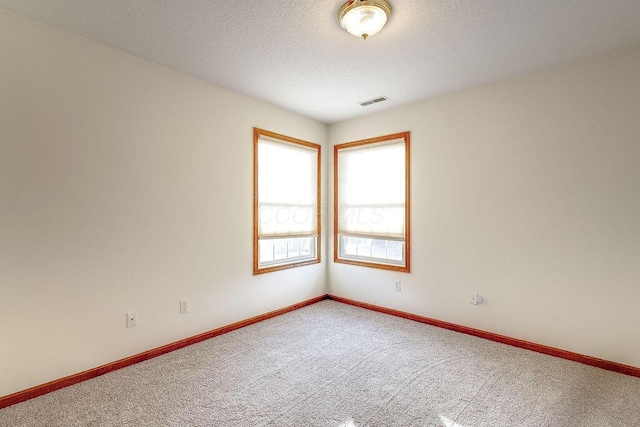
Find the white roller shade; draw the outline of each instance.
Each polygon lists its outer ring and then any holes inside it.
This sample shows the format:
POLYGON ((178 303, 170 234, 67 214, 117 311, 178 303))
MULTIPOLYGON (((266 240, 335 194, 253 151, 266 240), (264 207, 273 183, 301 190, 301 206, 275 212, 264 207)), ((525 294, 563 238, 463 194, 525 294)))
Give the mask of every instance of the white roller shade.
POLYGON ((390 240, 404 240, 405 232, 405 219, 406 157, 404 138, 380 144, 367 146, 358 146, 351 149, 345 149, 338 152, 339 179, 338 196, 339 215, 338 220, 338 230, 340 234, 347 235, 380 238, 390 240))
POLYGON ((298 236, 313 236, 317 234, 317 151, 300 145, 287 144, 261 135, 258 142, 258 207, 259 211, 258 232, 259 238, 270 238, 298 236))

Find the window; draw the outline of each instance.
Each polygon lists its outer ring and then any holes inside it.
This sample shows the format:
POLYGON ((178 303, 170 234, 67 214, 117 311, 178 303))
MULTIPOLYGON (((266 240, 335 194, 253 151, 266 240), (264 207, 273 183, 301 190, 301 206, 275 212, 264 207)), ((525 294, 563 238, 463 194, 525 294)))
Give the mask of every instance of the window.
POLYGON ((307 142, 259 129, 254 128, 254 274, 257 274, 320 262, 320 145, 307 142))
POLYGON ((370 139, 342 144, 334 146, 334 258, 335 262, 406 272, 410 272, 410 224, 409 191, 410 185, 409 158, 410 133, 407 132, 370 139))

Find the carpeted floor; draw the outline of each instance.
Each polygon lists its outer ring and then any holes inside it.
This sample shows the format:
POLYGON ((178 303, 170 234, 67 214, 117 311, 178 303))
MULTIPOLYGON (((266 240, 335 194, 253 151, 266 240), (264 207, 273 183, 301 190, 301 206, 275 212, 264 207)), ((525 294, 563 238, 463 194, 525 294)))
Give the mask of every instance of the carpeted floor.
POLYGON ((5 409, 0 410, 0 426, 325 426, 344 427, 367 426, 499 427, 518 426, 624 427, 640 426, 640 379, 610 372, 331 301, 325 301, 308 307, 5 409))

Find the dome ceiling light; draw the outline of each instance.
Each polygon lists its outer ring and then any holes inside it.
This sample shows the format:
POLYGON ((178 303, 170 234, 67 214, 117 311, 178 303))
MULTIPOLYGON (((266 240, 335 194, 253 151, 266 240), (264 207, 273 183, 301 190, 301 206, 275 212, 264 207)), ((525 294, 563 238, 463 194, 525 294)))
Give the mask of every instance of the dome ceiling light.
POLYGON ((355 36, 365 39, 378 33, 384 26, 391 16, 392 9, 390 4, 385 0, 350 0, 340 7, 338 14, 338 19, 340 24, 346 31, 355 36))

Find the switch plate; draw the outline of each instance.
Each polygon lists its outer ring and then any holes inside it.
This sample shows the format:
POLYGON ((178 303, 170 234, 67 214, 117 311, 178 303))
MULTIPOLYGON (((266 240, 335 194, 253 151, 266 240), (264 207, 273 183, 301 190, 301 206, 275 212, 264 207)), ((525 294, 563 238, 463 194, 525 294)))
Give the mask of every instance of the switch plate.
POLYGON ((397 292, 401 292, 402 288, 402 286, 401 281, 396 281, 395 284, 395 291, 397 292))
POLYGON ((133 311, 127 312, 127 318, 126 327, 129 328, 134 327, 138 325, 138 315, 137 311, 133 311))

